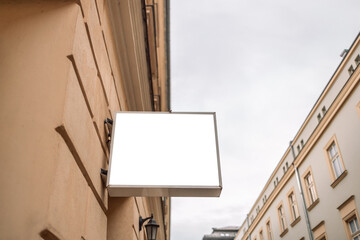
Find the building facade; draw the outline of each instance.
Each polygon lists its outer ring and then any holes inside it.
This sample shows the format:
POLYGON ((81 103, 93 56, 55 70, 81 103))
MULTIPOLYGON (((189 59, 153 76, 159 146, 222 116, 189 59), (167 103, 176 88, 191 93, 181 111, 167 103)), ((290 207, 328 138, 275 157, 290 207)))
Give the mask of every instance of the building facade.
POLYGON ((139 231, 139 216, 145 218, 152 214, 159 226, 157 240, 170 239, 170 199, 158 197, 147 198, 139 197, 109 198, 105 184, 100 175, 100 170, 108 168, 109 154, 108 133, 104 124, 106 118, 112 119, 116 111, 169 111, 169 2, 165 0, 86 0, 72 1, 20 0, 16 1, 1 1, 0 6, 0 74, 0 166, 4 173, 0 175, 0 239, 97 239, 126 239, 141 240, 146 238, 144 229, 139 231))
POLYGON ((211 234, 208 234, 204 235, 203 240, 234 240, 235 237, 239 229, 239 227, 233 226, 227 226, 229 227, 213 228, 212 227, 213 231, 211 234))
POLYGON ((236 237, 237 240, 243 240, 247 239, 260 240, 290 239, 295 240, 314 239, 319 240, 360 239, 359 217, 360 203, 360 160, 360 67, 360 37, 359 34, 345 54, 341 62, 293 140, 270 177, 239 230, 236 237))

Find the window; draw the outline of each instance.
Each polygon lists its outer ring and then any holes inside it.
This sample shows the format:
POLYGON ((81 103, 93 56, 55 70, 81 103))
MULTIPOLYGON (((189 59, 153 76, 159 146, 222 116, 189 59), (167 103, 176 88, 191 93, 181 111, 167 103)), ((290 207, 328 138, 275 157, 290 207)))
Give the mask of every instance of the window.
POLYGON ((342 218, 345 230, 347 237, 347 239, 352 240, 360 240, 359 216, 357 210, 354 196, 352 195, 343 203, 337 208, 339 211, 342 218))
POLYGON ((278 183, 279 182, 278 177, 276 177, 273 183, 274 183, 274 187, 276 187, 278 183))
POLYGON ((326 145, 324 149, 326 156, 331 178, 333 182, 331 185, 333 188, 346 176, 345 167, 338 147, 338 143, 336 139, 335 134, 326 145))
POLYGON ((339 154, 335 142, 333 142, 330 147, 329 146, 328 152, 331 162, 335 175, 336 179, 337 178, 343 173, 344 169, 340 160, 339 154))
POLYGON ((354 240, 360 240, 360 230, 358 220, 355 214, 352 218, 347 221, 347 224, 349 228, 349 231, 351 235, 351 239, 354 240))
POLYGON ((273 240, 273 235, 270 221, 269 219, 266 223, 266 228, 267 232, 268 240, 273 240))
POLYGON ((298 207, 296 197, 293 188, 292 188, 288 194, 288 199, 289 207, 291 215, 291 221, 292 221, 291 225, 292 227, 300 220, 299 216, 300 218, 298 207))
POLYGON ((283 168, 283 172, 285 175, 286 170, 284 165, 283 168))
POLYGON ((263 230, 261 229, 259 232, 259 240, 264 240, 263 230))
POLYGON ((327 111, 325 106, 323 106, 322 110, 322 114, 325 115, 326 111, 327 111))
POLYGON ((300 145, 297 145, 298 154, 299 154, 301 150, 300 145))
POLYGON ((286 219, 283 206, 281 202, 280 205, 278 207, 278 214, 280 226, 281 237, 286 233, 283 233, 287 230, 287 226, 286 219))
POLYGON ((289 196, 288 199, 289 197, 289 202, 292 215, 294 219, 298 218, 299 216, 299 214, 296 201, 295 196, 296 195, 292 192, 289 196))
POLYGON ((308 212, 309 211, 314 207, 316 206, 319 201, 317 194, 312 172, 311 167, 309 167, 305 172, 303 175, 302 180, 303 178, 303 185, 305 188, 305 195, 308 208, 308 212))
POLYGON ((319 122, 320 122, 322 118, 321 114, 320 112, 317 116, 318 123, 319 122))
POLYGON ((300 142, 302 149, 304 146, 304 141, 302 139, 300 142))
POLYGON ((289 168, 288 163, 287 161, 286 163, 286 169, 288 169, 289 168))
POLYGON ((355 59, 355 63, 357 67, 360 63, 360 55, 358 54, 358 55, 355 59))
POLYGON ((355 71, 353 66, 351 65, 348 70, 349 75, 351 76, 354 72, 355 71))
POLYGON ((310 173, 308 173, 305 177, 306 186, 309 197, 310 203, 312 204, 317 199, 317 195, 315 190, 315 186, 313 181, 312 174, 310 173))

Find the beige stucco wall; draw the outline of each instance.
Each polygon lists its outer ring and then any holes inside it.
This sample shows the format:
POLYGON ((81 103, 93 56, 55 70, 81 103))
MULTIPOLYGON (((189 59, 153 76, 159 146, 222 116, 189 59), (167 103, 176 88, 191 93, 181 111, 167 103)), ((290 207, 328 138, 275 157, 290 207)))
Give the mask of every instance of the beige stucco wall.
POLYGON ((0 232, 2 239, 14 239, 35 238, 46 225, 50 198, 58 163, 60 138, 55 129, 61 122, 62 118, 69 70, 71 65, 65 55, 70 53, 74 35, 69 33, 74 32, 75 25, 79 10, 76 6, 65 3, 35 4, 17 4, 1 5, 1 66, 0 76, 1 132, 1 166, 5 174, 1 174, 1 213, 0 232))
POLYGON ((299 171, 303 171, 308 165, 312 166, 314 178, 318 194, 320 200, 319 204, 310 211, 309 216, 313 228, 324 219, 327 233, 329 239, 345 239, 345 230, 343 226, 338 207, 353 194, 359 211, 360 207, 360 192, 356 189, 360 189, 360 183, 359 179, 360 165, 358 158, 360 151, 359 145, 360 141, 360 121, 356 109, 356 105, 360 100, 360 88, 358 83, 357 87, 335 118, 331 123, 307 158, 310 159, 300 166, 299 171), (340 152, 341 152, 345 167, 348 172, 347 176, 334 188, 330 186, 332 182, 323 149, 334 134, 336 136, 340 152))
MULTIPOLYGON (((124 239, 144 239, 144 231, 138 232, 138 219, 140 215, 147 218, 152 212, 161 227, 158 239, 165 239, 163 203, 160 198, 122 198, 109 200, 106 188, 100 177, 100 168, 107 168, 109 154, 103 120, 113 116, 116 111, 128 110, 129 100, 125 92, 123 76, 106 1, 81 1, 80 4, 72 1, 10 1, 0 3, 0 138, 0 166, 3 172, 0 176, 0 239, 54 239, 112 239, 116 235, 133 237, 124 239), (117 228, 120 222, 127 223, 121 228, 117 228)), ((148 90, 139 93, 148 96, 152 93, 148 90)), ((147 69, 146 61, 141 65, 147 69)))
POLYGON ((287 182, 281 191, 271 203, 268 209, 257 223, 256 227, 252 231, 251 235, 253 240, 256 236, 259 240, 259 233, 262 228, 265 239, 267 239, 266 221, 270 220, 273 233, 274 239, 280 239, 280 234, 281 234, 278 215, 277 207, 281 202, 283 205, 284 213, 286 218, 287 226, 291 230, 285 235, 283 239, 299 239, 307 234, 306 225, 305 219, 303 215, 303 209, 302 205, 298 186, 296 180, 295 175, 291 175, 293 176, 287 182), (288 204, 287 195, 291 189, 293 190, 297 201, 299 213, 301 217, 300 221, 292 227, 290 226, 291 220, 290 212, 288 204))

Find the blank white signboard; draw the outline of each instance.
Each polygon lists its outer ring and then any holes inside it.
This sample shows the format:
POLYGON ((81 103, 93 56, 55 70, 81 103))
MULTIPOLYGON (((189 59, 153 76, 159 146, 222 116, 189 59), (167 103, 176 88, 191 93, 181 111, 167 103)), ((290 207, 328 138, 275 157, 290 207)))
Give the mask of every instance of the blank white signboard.
POLYGON ((194 197, 220 197, 222 186, 218 145, 215 113, 186 113, 142 112, 120 112, 116 114, 113 126, 110 160, 107 185, 110 197, 133 196, 171 196, 194 197))

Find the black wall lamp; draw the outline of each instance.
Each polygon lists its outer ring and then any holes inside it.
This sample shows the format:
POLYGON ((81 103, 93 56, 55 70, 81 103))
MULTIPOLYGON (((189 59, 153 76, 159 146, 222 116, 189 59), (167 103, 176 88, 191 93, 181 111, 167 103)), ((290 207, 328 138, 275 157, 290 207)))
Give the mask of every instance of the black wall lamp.
POLYGON ((111 140, 111 135, 112 131, 113 121, 112 119, 107 118, 104 120, 104 124, 107 137, 106 143, 108 144, 108 147, 110 147, 109 144, 111 140))
POLYGON ((159 226, 153 218, 153 214, 151 214, 151 216, 144 219, 140 216, 139 219, 139 231, 143 230, 142 229, 142 225, 146 222, 144 221, 151 220, 145 225, 147 238, 149 240, 156 240, 157 230, 159 227, 159 226))

